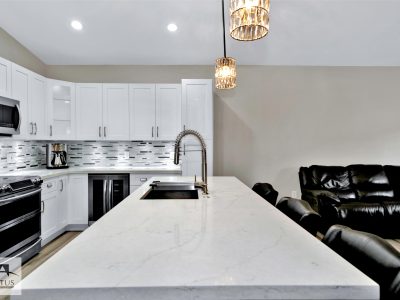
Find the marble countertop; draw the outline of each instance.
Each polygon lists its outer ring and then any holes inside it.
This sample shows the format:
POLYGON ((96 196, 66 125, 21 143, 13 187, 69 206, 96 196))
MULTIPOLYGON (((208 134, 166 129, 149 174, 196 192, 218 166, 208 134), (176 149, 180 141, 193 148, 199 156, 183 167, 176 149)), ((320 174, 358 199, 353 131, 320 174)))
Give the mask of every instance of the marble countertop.
MULTIPOLYGON (((379 299, 379 286, 314 237, 300 227, 234 177, 209 177, 209 196, 203 196, 198 200, 139 200, 148 188, 148 183, 142 186, 111 211, 81 234, 22 281, 22 295, 15 299, 125 299, 156 300, 196 299, 200 300, 237 299, 379 299)), ((166 177, 170 181, 190 180, 185 177, 166 177)))
POLYGON ((0 173, 0 176, 40 176, 44 179, 71 174, 99 173, 152 173, 154 172, 166 174, 175 174, 181 172, 181 165, 175 166, 164 166, 156 167, 158 166, 138 167, 71 167, 63 169, 37 169, 27 170, 15 171, 4 173, 0 173))

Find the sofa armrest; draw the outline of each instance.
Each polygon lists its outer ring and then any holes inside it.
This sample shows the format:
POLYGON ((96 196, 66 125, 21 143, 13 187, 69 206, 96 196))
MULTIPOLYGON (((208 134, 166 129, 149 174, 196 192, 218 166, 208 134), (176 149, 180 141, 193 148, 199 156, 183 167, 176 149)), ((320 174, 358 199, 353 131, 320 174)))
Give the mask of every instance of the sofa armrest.
POLYGON ((335 194, 331 192, 327 191, 322 191, 317 197, 318 203, 320 206, 323 205, 327 204, 334 205, 340 205, 341 203, 341 202, 338 196, 335 194))
POLYGON ((321 204, 323 207, 323 205, 328 203, 332 205, 333 204, 340 204, 340 200, 337 196, 337 195, 329 191, 325 190, 303 190, 302 197, 302 199, 306 200, 311 206, 315 211, 320 212, 321 208, 321 204), (321 203, 321 201, 325 201, 326 202, 321 203))
POLYGON ((290 218, 312 234, 315 235, 319 228, 321 220, 321 216, 313 210, 308 202, 304 200, 287 197, 283 197, 277 202, 276 207, 290 218))

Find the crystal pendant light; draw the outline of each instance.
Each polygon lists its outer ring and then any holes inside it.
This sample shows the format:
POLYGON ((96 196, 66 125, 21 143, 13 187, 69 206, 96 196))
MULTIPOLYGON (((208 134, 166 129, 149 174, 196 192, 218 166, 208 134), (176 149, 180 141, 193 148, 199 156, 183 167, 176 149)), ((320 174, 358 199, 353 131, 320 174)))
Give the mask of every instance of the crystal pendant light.
POLYGON ((268 34, 269 30, 269 20, 270 0, 230 0, 230 34, 232 38, 242 41, 250 41, 260 39, 268 34))
POLYGON ((224 58, 219 58, 216 60, 215 73, 215 83, 217 89, 231 89, 236 87, 236 60, 230 57, 226 57, 226 50, 225 31, 225 27, 224 4, 224 0, 222 0, 222 12, 223 32, 224 58))

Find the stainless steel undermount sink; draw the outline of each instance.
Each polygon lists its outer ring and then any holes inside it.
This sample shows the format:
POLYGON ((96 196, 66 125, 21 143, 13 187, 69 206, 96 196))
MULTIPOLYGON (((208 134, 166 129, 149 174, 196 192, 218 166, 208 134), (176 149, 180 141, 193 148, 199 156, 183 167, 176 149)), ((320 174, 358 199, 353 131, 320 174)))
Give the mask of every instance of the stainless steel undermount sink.
POLYGON ((152 200, 157 199, 157 200, 180 199, 199 199, 198 191, 194 183, 182 182, 165 182, 155 181, 150 184, 150 188, 148 192, 140 199, 145 200, 152 200))

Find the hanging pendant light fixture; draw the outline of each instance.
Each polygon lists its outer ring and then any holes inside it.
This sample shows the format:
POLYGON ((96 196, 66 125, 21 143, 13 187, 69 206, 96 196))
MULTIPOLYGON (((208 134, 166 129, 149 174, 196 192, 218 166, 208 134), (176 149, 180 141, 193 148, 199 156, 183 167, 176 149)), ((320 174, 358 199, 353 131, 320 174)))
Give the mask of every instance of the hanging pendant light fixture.
POLYGON ((230 0, 230 34, 232 38, 242 41, 251 41, 260 39, 268 34, 269 30, 269 20, 270 0, 230 0))
POLYGON ((223 32, 224 58, 219 58, 216 60, 215 73, 215 83, 217 89, 231 89, 236 87, 236 60, 230 57, 226 57, 226 50, 225 29, 225 25, 224 4, 224 0, 222 0, 222 12, 223 32))

